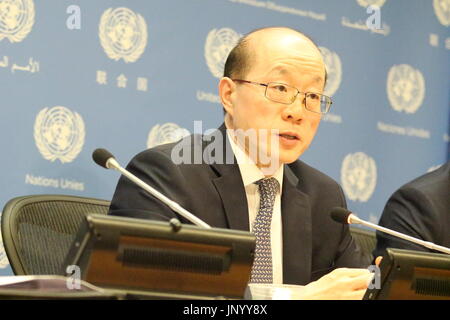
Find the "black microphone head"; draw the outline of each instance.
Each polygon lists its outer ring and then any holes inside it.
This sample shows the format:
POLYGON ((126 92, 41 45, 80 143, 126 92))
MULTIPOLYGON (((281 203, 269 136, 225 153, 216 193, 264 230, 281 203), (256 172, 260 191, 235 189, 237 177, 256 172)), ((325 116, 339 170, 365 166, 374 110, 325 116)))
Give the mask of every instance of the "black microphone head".
POLYGON ((95 150, 92 155, 93 160, 99 165, 103 167, 108 169, 107 165, 107 161, 111 158, 115 158, 114 157, 108 150, 100 148, 99 148, 95 150))
POLYGON ((332 219, 337 222, 345 224, 348 224, 348 218, 351 213, 352 215, 352 212, 344 208, 340 207, 334 207, 330 212, 332 219))

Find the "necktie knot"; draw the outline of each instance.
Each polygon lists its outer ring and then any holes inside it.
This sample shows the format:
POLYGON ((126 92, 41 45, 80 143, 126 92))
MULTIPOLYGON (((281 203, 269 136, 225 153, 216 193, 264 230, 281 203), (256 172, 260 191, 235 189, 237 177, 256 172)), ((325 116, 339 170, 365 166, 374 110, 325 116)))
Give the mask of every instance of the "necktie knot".
POLYGON ((277 179, 273 177, 269 177, 271 178, 264 178, 257 181, 254 183, 257 184, 259 186, 261 194, 262 193, 277 193, 280 187, 279 183, 277 179))
POLYGON ((256 182, 255 182, 259 187, 259 191, 261 199, 260 204, 265 207, 267 206, 272 207, 275 199, 275 197, 278 192, 280 188, 279 182, 274 178, 272 176, 271 178, 267 178, 261 179, 256 182))

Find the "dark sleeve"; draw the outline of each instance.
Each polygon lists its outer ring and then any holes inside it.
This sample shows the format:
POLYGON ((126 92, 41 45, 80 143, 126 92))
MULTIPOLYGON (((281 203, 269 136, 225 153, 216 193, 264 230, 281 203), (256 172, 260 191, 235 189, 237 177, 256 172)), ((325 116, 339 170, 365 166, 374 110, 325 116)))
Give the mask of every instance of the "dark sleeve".
MULTIPOLYGON (((335 261, 335 267, 338 268, 346 267, 347 268, 367 268, 371 264, 372 260, 372 256, 369 254, 364 252, 356 242, 351 235, 350 230, 348 224, 342 224, 341 231, 342 236, 335 261)), ((347 208, 345 197, 341 187, 339 187, 340 195, 342 203, 341 207, 347 208)))
MULTIPOLYGON (((185 196, 182 190, 185 183, 183 177, 178 168, 171 160, 167 153, 157 149, 151 149, 143 152, 134 157, 127 166, 127 170, 167 197, 182 204, 185 200, 185 196)), ((109 211, 109 215, 123 216, 146 219, 159 220, 167 221, 177 216, 169 207, 125 177, 121 176, 112 199, 109 211)))
MULTIPOLYGON (((432 201, 422 192, 413 188, 401 188, 390 197, 383 211, 379 224, 384 227, 421 239, 427 241, 436 242, 436 236, 440 234, 439 230, 440 226, 439 219, 435 216, 437 211, 433 207, 432 201)), ((385 253, 386 248, 397 248, 410 250, 431 251, 427 248, 377 231, 377 246, 374 252, 374 256, 379 256, 385 253)))

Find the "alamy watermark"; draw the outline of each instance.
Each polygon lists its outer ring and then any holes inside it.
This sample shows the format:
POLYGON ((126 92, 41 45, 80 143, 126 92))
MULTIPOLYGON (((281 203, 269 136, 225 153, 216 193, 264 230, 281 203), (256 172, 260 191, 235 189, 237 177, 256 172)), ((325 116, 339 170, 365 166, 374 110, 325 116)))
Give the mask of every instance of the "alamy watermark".
POLYGON ((235 164, 235 159, 231 144, 227 143, 228 135, 233 141, 237 148, 240 148, 249 157, 243 157, 243 164, 255 163, 265 175, 269 175, 274 173, 280 166, 279 150, 280 146, 280 139, 293 140, 300 140, 299 136, 295 133, 290 132, 286 133, 281 132, 277 129, 227 129, 227 133, 224 136, 221 131, 216 129, 209 129, 203 132, 202 127, 202 121, 194 121, 194 136, 188 136, 179 141, 173 148, 171 154, 171 159, 174 164, 235 164), (191 141, 191 139, 201 139, 201 144, 197 141, 191 141), (201 134, 196 137, 195 134, 201 134))
POLYGON ((69 30, 80 30, 81 28, 81 10, 79 6, 77 5, 71 5, 67 7, 66 12, 68 14, 70 14, 66 20, 66 25, 69 30))
POLYGON ((375 5, 371 5, 366 8, 366 13, 371 15, 366 19, 366 25, 369 30, 381 30, 382 28, 381 15, 381 9, 379 6, 375 5))
POLYGON ((368 285, 368 289, 381 289, 381 273, 380 268, 376 265, 372 265, 368 267, 369 272, 370 272, 374 274, 374 276, 368 285))
POLYGON ((79 266, 75 265, 68 265, 66 269, 66 274, 68 275, 66 281, 66 287, 70 290, 77 290, 81 289, 81 270, 79 266))

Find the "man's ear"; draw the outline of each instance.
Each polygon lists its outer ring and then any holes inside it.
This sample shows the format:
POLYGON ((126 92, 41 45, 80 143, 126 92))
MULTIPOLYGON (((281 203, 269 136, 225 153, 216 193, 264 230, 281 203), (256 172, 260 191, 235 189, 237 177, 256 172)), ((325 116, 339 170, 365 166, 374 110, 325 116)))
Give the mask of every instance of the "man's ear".
POLYGON ((218 86, 220 99, 223 106, 226 111, 229 115, 233 116, 233 103, 234 95, 236 87, 235 83, 229 78, 227 77, 223 77, 220 81, 218 86))

